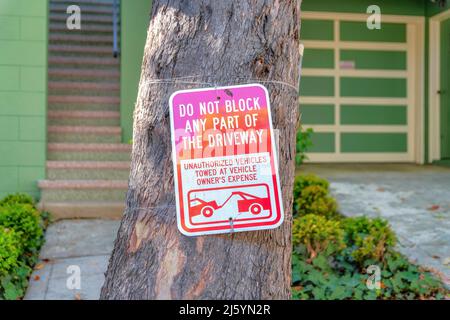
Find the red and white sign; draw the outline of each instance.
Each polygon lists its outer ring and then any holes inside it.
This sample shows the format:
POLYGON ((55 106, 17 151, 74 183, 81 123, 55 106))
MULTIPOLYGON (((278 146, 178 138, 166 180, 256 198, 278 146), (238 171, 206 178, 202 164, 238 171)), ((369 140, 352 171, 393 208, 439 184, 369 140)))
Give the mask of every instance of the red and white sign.
POLYGON ((258 84, 177 91, 170 97, 170 109, 175 188, 176 197, 178 228, 184 235, 191 236, 268 229, 279 227, 284 219, 280 184, 279 183, 277 156, 268 93, 266 88, 258 84))

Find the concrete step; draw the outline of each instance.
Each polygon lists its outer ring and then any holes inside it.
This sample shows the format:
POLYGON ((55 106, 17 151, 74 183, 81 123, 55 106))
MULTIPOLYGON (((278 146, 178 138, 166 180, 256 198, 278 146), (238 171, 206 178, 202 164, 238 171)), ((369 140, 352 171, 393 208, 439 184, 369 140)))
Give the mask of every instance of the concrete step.
POLYGON ((51 104, 48 106, 48 110, 53 111, 112 111, 116 112, 119 110, 119 106, 117 105, 93 104, 83 104, 79 105, 75 104, 51 104))
POLYGON ((120 127, 96 126, 48 126, 48 142, 67 142, 82 143, 80 142, 89 143, 121 143, 121 135, 122 131, 120 127))
POLYGON ((41 200, 43 203, 56 201, 60 202, 69 201, 113 201, 117 202, 124 201, 128 187, 128 182, 125 180, 42 180, 37 183, 41 191, 41 200))
POLYGON ((98 201, 86 201, 82 202, 76 201, 67 201, 63 202, 55 201, 42 201, 38 204, 38 208, 43 211, 51 212, 52 218, 56 220, 69 219, 89 219, 93 218, 112 219, 121 219, 125 208, 125 201, 106 201, 102 202, 98 201))
POLYGON ((130 170, 130 161, 47 161, 47 169, 109 169, 126 170, 130 170))
MULTIPOLYGON (((81 30, 70 30, 70 33, 76 34, 80 33, 84 34, 105 33, 110 33, 112 37, 113 29, 112 25, 104 24, 106 25, 97 25, 93 24, 91 25, 87 24, 83 24, 81 30)), ((57 32, 63 33, 68 32, 67 26, 65 23, 61 23, 53 22, 55 23, 50 23, 49 26, 50 33, 59 33, 57 32)))
POLYGON ((53 126, 57 125, 60 126, 120 126, 120 112, 114 111, 93 111, 65 110, 61 111, 53 110, 48 110, 48 125, 53 126))
POLYGON ((124 161, 123 162, 119 161, 47 161, 47 179, 50 180, 128 180, 130 169, 130 162, 124 161))
POLYGON ((97 111, 49 111, 48 114, 49 118, 63 118, 80 119, 84 119, 88 118, 89 119, 93 118, 100 119, 105 118, 118 119, 120 118, 120 114, 119 112, 97 111))
POLYGON ((118 111, 120 106, 119 102, 120 98, 115 94, 117 96, 101 96, 97 97, 93 96, 75 96, 77 95, 69 96, 60 95, 54 96, 49 96, 48 100, 49 106, 49 110, 68 110, 91 111, 118 111))
POLYGON ((97 134, 103 134, 108 135, 117 134, 121 134, 121 127, 117 126, 109 127, 84 126, 48 126, 48 132, 53 133, 58 133, 62 134, 67 133, 74 133, 85 134, 83 133, 90 134, 90 133, 97 134))
POLYGON ((48 96, 48 102, 49 104, 53 103, 58 104, 98 104, 103 104, 112 105, 110 104, 119 105, 120 103, 120 97, 100 96, 75 96, 55 95, 52 96, 48 96))
MULTIPOLYGON (((112 24, 113 22, 112 14, 108 15, 86 14, 82 13, 82 23, 87 23, 108 24, 112 24)), ((50 13, 49 18, 51 22, 64 22, 64 24, 67 20, 68 15, 66 14, 54 13, 50 13)))
POLYGON ((117 70, 99 70, 91 69, 93 70, 88 70, 65 68, 49 68, 49 76, 53 77, 74 78, 95 79, 93 78, 108 79, 118 79, 120 76, 120 72, 117 70))
POLYGON ((49 52, 59 54, 63 53, 84 54, 103 55, 112 54, 113 49, 109 46, 93 46, 71 45, 58 45, 52 44, 54 45, 49 45, 49 52))
POLYGON ((107 5, 111 5, 112 7, 113 1, 114 0, 51 0, 50 3, 55 4, 64 4, 68 5, 77 4, 82 4, 107 5))
POLYGON ((68 81, 49 81, 48 86, 49 90, 66 90, 95 91, 97 92, 102 91, 108 91, 106 92, 115 91, 120 91, 120 85, 118 82, 108 83, 90 82, 68 81))
POLYGON ((53 65, 62 65, 66 66, 71 65, 77 65, 86 66, 90 68, 94 66, 119 66, 119 60, 114 58, 110 58, 102 57, 104 58, 88 57, 82 57, 70 56, 72 57, 64 56, 65 57, 59 56, 53 56, 48 58, 49 64, 53 65))
MULTIPOLYGON (((107 126, 105 127, 112 126, 120 126, 120 118, 68 118, 48 117, 48 125, 53 126, 107 126)), ((51 112, 60 112, 58 111, 48 111, 51 112)), ((90 110, 85 112, 91 112, 90 110)), ((103 112, 102 110, 98 112, 103 112)), ((71 112, 70 110, 67 112, 71 112)), ((67 111, 63 111, 61 112, 65 112, 67 111)), ((84 111, 79 111, 82 112, 84 111)), ((91 111, 94 112, 96 111, 91 111)), ((110 111, 105 111, 108 112, 110 111)))
POLYGON ((72 143, 49 143, 47 147, 48 149, 48 160, 53 161, 130 161, 131 157, 131 152, 132 146, 128 144, 120 144, 116 143, 110 144, 102 144, 72 143))
POLYGON ((120 77, 119 60, 108 57, 112 52, 112 0, 51 0, 50 5, 49 63, 48 100, 48 147, 47 180, 39 181, 38 185, 41 189, 41 208, 52 212, 55 218, 86 218, 101 217, 120 218, 123 212, 130 166, 131 145, 121 144, 120 112, 119 81, 120 77), (68 31, 65 24, 67 17, 66 8, 73 3, 82 7, 82 30, 68 31))
POLYGON ((93 45, 98 43, 107 44, 113 44, 113 35, 88 35, 70 34, 58 33, 54 33, 49 35, 49 40, 53 42, 77 43, 84 43, 93 45))
MULTIPOLYGON (((93 3, 88 5, 84 5, 80 3, 74 3, 78 5, 79 5, 81 10, 82 14, 93 14, 108 15, 112 15, 113 13, 113 8, 112 6, 108 4, 104 5, 97 3, 93 3)), ((53 13, 61 13, 66 14, 67 12, 68 5, 55 3, 50 3, 50 12, 53 13)))

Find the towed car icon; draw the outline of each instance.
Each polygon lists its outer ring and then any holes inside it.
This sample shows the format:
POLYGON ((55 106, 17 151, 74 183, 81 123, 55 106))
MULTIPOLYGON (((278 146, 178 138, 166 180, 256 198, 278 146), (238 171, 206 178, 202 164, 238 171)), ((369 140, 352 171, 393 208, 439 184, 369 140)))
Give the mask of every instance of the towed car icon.
POLYGON ((233 196, 238 196, 240 199, 237 200, 238 213, 243 213, 248 212, 254 215, 258 215, 265 210, 270 210, 270 199, 267 197, 260 197, 252 195, 248 193, 242 192, 232 192, 230 196, 219 206, 216 201, 205 201, 199 198, 195 198, 190 200, 189 205, 189 212, 191 217, 202 215, 207 218, 212 217, 215 211, 222 208, 231 200, 233 196))

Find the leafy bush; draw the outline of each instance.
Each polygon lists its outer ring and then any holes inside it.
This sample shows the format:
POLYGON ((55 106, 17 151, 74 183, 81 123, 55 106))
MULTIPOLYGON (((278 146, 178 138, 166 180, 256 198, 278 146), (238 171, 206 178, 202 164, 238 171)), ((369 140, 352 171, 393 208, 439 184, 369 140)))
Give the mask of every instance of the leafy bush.
POLYGON ((28 204, 9 204, 4 206, 0 207, 0 226, 13 229, 21 238, 21 243, 25 252, 29 253, 30 252, 34 253, 42 245, 43 239, 43 222, 41 218, 40 213, 36 208, 28 204))
POLYGON ((306 249, 309 257, 309 259, 314 259, 319 253, 323 252, 327 249, 330 254, 330 250, 339 251, 345 247, 343 240, 344 240, 344 233, 339 221, 328 220, 324 217, 312 214, 309 214, 294 220, 293 227, 293 246, 303 245, 306 249))
POLYGON ((34 206, 34 202, 32 198, 26 195, 19 194, 6 197, 0 201, 0 299, 7 299, 14 300, 23 296, 28 283, 28 278, 32 271, 32 266, 37 260, 39 250, 44 240, 43 236, 44 230, 49 220, 48 213, 41 214, 34 206))
POLYGON ((310 186, 319 186, 323 187, 328 193, 329 187, 329 182, 325 179, 324 179, 312 174, 309 174, 305 175, 300 175, 295 177, 293 191, 294 195, 294 199, 298 199, 302 194, 302 191, 306 188, 310 186))
POLYGON ((5 228, 0 226, 0 277, 5 276, 12 268, 17 266, 18 262, 18 259, 21 254, 21 249, 20 238, 17 233, 13 230, 5 228))
POLYGON ((332 217, 336 216, 337 210, 337 203, 333 198, 328 195, 328 191, 323 187, 319 185, 311 185, 303 189, 300 197, 296 199, 295 204, 296 215, 316 214, 321 215, 327 217, 332 217))
POLYGON ((318 177, 315 175, 310 174, 306 175, 301 175, 296 177, 294 181, 294 215, 317 214, 329 217, 336 215, 337 207, 336 201, 331 197, 329 195, 329 184, 327 180, 318 177))
POLYGON ((396 238, 393 232, 389 227, 388 222, 379 218, 375 219, 369 219, 366 217, 358 217, 354 218, 348 218, 343 221, 343 226, 345 231, 346 243, 351 251, 350 254, 353 259, 360 265, 369 260, 376 262, 381 262, 383 259, 385 254, 389 248, 394 246, 396 242, 396 238))
POLYGON ((296 140, 296 156, 295 160, 297 165, 301 165, 307 158, 306 153, 311 146, 313 145, 311 137, 313 132, 314 131, 310 128, 309 128, 305 130, 304 131, 302 127, 300 127, 297 133, 296 140))
POLYGON ((370 219, 365 217, 345 218, 338 213, 335 200, 329 196, 329 185, 327 181, 312 175, 296 177, 294 185, 294 206, 292 275, 293 282, 292 293, 294 299, 440 299, 450 296, 448 292, 438 280, 429 272, 412 264, 400 254, 394 251, 396 237, 386 221, 382 219, 370 219), (366 269, 372 265, 379 266, 381 273, 380 289, 372 290, 367 287, 366 282, 369 276, 366 269))
POLYGON ((26 194, 22 194, 18 193, 18 194, 9 195, 0 201, 0 206, 16 204, 28 204, 33 206, 36 204, 35 203, 34 199, 30 196, 26 194))

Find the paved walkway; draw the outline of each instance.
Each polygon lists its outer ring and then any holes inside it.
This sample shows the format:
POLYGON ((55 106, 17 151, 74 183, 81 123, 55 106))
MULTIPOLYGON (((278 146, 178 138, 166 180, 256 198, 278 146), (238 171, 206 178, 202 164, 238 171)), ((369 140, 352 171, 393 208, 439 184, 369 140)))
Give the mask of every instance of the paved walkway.
POLYGON ((119 225, 119 221, 103 220, 64 220, 51 225, 46 234, 46 242, 40 254, 41 263, 38 264, 30 279, 29 287, 25 299, 30 300, 94 300, 99 299, 100 291, 104 281, 104 276, 119 225), (74 281, 79 269, 80 275, 80 282, 81 288, 78 290, 72 286, 78 284, 74 281))
POLYGON ((317 165, 309 164, 300 168, 299 172, 312 172, 330 180, 333 195, 337 198, 341 212, 348 216, 354 216, 365 215, 371 217, 382 217, 388 220, 399 238, 398 250, 420 265, 426 266, 439 272, 449 287, 450 284, 450 168, 434 166, 423 166, 394 164, 390 165, 368 165, 364 164, 340 165, 325 164, 317 165))

